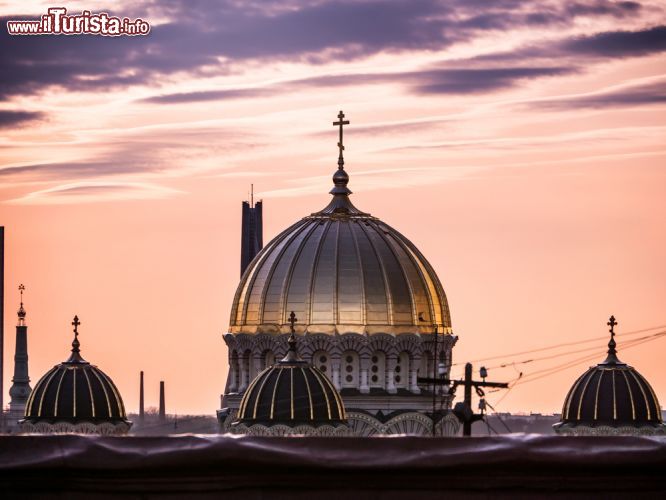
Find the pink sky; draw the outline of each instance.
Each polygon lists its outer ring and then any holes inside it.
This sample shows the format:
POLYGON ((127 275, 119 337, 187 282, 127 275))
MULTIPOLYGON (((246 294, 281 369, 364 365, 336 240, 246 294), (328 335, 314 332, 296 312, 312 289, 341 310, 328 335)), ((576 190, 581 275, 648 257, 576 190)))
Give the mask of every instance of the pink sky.
MULTIPOLYGON (((650 334, 666 330, 666 141, 666 12, 662 2, 571 1, 424 2, 191 2, 114 2, 113 14, 146 19, 153 27, 148 37, 9 37, 4 20, 41 15, 52 4, 40 2, 1 2, 0 101, 0 223, 6 230, 5 402, 12 375, 18 283, 25 283, 31 383, 69 354, 73 314, 80 316, 82 355, 112 376, 131 412, 138 408, 138 371, 145 370, 148 406, 157 406, 159 381, 166 381, 167 412, 212 414, 219 408, 227 371, 227 352, 222 339, 239 276, 240 203, 254 182, 256 197, 264 200, 265 242, 301 217, 325 206, 337 157, 335 117, 342 108, 351 122, 345 135, 347 168, 355 205, 392 225, 417 245, 436 270, 448 296, 455 334, 454 363, 607 335, 607 316, 616 315, 619 333, 651 328, 650 334)), ((535 381, 515 386, 496 408, 500 411, 557 411, 576 376, 604 357, 606 339, 599 339, 597 357, 535 381)), ((619 358, 639 369, 666 401, 665 339, 622 349, 629 337, 618 337, 619 358)), ((508 381, 580 357, 585 353, 490 371, 489 380, 508 381)), ((69 2, 69 12, 107 10, 108 3, 69 2)), ((503 393, 492 393, 488 399, 493 406, 503 393)), ((504 359, 519 362, 538 354, 504 359)))

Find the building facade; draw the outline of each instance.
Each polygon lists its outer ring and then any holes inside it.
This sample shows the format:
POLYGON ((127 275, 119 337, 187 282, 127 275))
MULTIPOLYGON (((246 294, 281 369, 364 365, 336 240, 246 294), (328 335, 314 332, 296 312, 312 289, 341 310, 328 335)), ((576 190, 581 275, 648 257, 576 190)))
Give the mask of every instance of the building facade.
MULTIPOLYGON (((357 435, 390 434, 432 434, 433 389, 418 385, 417 377, 431 376, 438 368, 441 375, 448 376, 457 337, 453 333, 447 298, 438 277, 418 248, 399 232, 375 216, 357 209, 351 202, 343 156, 341 114, 338 168, 333 177, 332 199, 326 207, 301 219, 270 241, 253 260, 243 274, 232 305, 229 330, 224 339, 229 351, 229 373, 219 415, 222 431, 227 430, 251 381, 263 370, 286 354, 290 311, 294 311, 299 320, 295 325, 298 350, 303 359, 327 375, 344 400, 349 425, 357 435)), ((458 431, 458 420, 448 411, 451 401, 450 395, 443 391, 436 397, 437 433, 447 436, 458 431)))

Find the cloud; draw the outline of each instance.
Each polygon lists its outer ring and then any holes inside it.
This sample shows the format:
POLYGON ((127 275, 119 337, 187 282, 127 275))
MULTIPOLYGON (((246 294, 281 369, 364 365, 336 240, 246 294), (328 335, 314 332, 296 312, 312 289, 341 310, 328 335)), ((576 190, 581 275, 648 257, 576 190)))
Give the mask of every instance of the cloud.
POLYGON ((532 107, 554 109, 602 108, 632 106, 666 103, 666 79, 660 81, 627 86, 578 96, 571 96, 555 99, 536 100, 528 105, 532 107))
MULTIPOLYGON (((449 24, 445 17, 446 11, 436 0, 400 2, 387 1, 323 2, 283 8, 268 2, 261 8, 248 8, 235 2, 195 2, 179 0, 157 3, 144 2, 145 10, 163 18, 166 13, 172 21, 152 26, 149 36, 125 37, 78 36, 11 36, 4 30, 0 30, 0 65, 3 69, 3 78, 0 82, 0 98, 23 94, 34 94, 49 86, 58 86, 71 90, 99 90, 157 82, 161 76, 184 71, 212 74, 226 74, 231 71, 231 62, 251 60, 302 60, 312 63, 366 56, 384 51, 438 49, 445 47, 462 38, 465 34, 443 29, 449 24)), ((4 26, 9 19, 29 18, 25 16, 0 17, 0 25, 4 26)))
POLYGON ((545 67, 464 68, 448 67, 431 67, 419 71, 376 73, 359 73, 314 77, 283 82, 260 88, 241 88, 166 94, 145 99, 142 102, 166 104, 176 104, 222 100, 229 98, 247 98, 266 97, 282 93, 294 92, 302 89, 368 85, 401 84, 414 94, 475 94, 513 87, 523 80, 544 77, 568 74, 578 70, 573 67, 545 67))
MULTIPOLYGON (((189 0, 144 1, 117 7, 113 14, 139 16, 153 23, 149 36, 123 37, 80 36, 12 36, 0 29, 0 65, 3 69, 3 77, 0 81, 0 99, 38 93, 53 85, 73 91, 98 91, 138 85, 158 85, 168 77, 184 72, 202 76, 224 75, 240 71, 246 61, 296 61, 315 65, 333 61, 347 61, 377 54, 406 51, 440 51, 460 42, 471 42, 483 31, 548 24, 571 25, 578 16, 605 16, 624 17, 638 14, 641 9, 637 2, 613 2, 602 0, 570 2, 558 7, 545 0, 527 3, 510 0, 485 1, 391 0, 256 2, 189 0)), ((588 52, 607 42, 602 36, 597 40, 576 40, 572 46, 588 52)), ((245 89, 242 93, 219 91, 217 99, 264 96, 245 89)), ((188 95, 155 96, 154 102, 187 102, 188 95)), ((4 26, 7 19, 27 17, 14 14, 0 19, 0 25, 4 26)), ((207 92, 199 96, 201 101, 212 96, 207 92)))
POLYGON ((661 52, 666 50, 666 26, 659 26, 640 31, 612 31, 600 33, 590 36, 578 37, 560 44, 560 49, 571 54, 604 57, 604 58, 617 57, 638 56, 661 52))
POLYGON ((415 75, 413 90, 420 94, 472 94, 493 91, 514 86, 521 80, 537 78, 537 77, 563 75, 577 71, 573 68, 569 67, 507 67, 503 68, 447 68, 423 72, 415 75))
POLYGON ((13 110, 0 110, 0 129, 13 127, 22 126, 30 122, 36 121, 44 119, 45 114, 41 112, 37 112, 13 110))
POLYGON ((178 93, 166 94, 143 99, 142 102, 161 104, 173 104, 208 101, 214 101, 232 99, 246 98, 267 97, 275 94, 278 89, 272 89, 268 88, 239 88, 223 90, 217 90, 201 91, 178 93))
POLYGON ((29 193, 19 198, 5 201, 9 204, 32 205, 57 204, 68 204, 113 201, 162 199, 182 194, 182 191, 152 184, 142 183, 88 181, 68 184, 29 193))

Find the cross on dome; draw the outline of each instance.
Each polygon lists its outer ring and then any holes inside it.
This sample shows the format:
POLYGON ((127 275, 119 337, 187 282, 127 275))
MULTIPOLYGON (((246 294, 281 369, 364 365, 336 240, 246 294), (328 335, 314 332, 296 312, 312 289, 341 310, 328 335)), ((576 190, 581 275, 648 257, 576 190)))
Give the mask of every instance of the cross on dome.
POLYGON ((339 126, 339 141, 337 145, 339 149, 338 168, 343 169, 344 162, 343 155, 344 146, 343 143, 343 126, 350 124, 350 120, 344 120, 345 115, 341 109, 338 115, 338 121, 333 123, 334 126, 339 126))
POLYGON ((73 320, 71 324, 74 326, 73 333, 74 331, 74 339, 72 343, 72 352, 76 354, 80 353, 79 352, 80 343, 78 340, 78 326, 81 324, 77 315, 75 315, 73 320))
POLYGON ((610 327, 609 331, 611 335, 610 340, 608 344, 608 357, 604 363, 619 363, 617 356, 616 346, 616 342, 614 339, 615 334, 614 327, 618 324, 613 315, 612 314, 607 323, 610 327))

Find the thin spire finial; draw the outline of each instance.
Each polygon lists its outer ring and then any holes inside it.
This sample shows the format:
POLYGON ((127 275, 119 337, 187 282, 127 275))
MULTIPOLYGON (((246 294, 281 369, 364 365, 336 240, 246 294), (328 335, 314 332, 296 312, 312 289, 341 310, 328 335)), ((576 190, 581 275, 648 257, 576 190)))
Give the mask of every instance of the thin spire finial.
POLYGON ((297 320, 297 318, 294 311, 291 311, 289 319, 290 327, 290 336, 289 340, 290 344, 290 350, 292 346, 291 343, 293 340, 294 344, 294 348, 295 346, 295 324, 297 320))
POLYGON ((607 324, 611 328, 609 329, 610 335, 610 339, 608 343, 608 349, 607 353, 608 355, 603 364, 611 364, 620 363, 617 357, 616 342, 614 338, 615 336, 614 328, 618 323, 613 315, 611 315, 607 324))
POLYGON ((17 313, 18 317, 18 326, 24 326, 25 324, 26 311, 25 311, 23 303, 23 293, 26 287, 22 284, 20 284, 18 288, 18 289, 20 293, 20 307, 17 313))
POLYGON ((339 140, 337 145, 339 149, 338 168, 342 171, 344 168, 344 160, 343 153, 344 149, 343 140, 343 126, 351 123, 347 120, 343 120, 345 116, 342 110, 338 113, 338 121, 333 123, 334 126, 339 126, 339 140))
POLYGON ((71 354, 65 363, 78 363, 87 364, 87 362, 81 357, 80 352, 80 343, 78 339, 79 334, 78 329, 81 323, 77 315, 75 315, 71 324, 73 325, 74 338, 71 345, 72 345, 71 354))
POLYGON ((281 363, 287 363, 302 362, 298 355, 297 350, 297 342, 295 332, 295 325, 297 318, 294 311, 291 311, 289 318, 290 330, 290 335, 288 339, 288 343, 289 347, 287 353, 281 361, 281 363))
POLYGON ((78 326, 81 324, 77 315, 75 315, 73 320, 71 324, 74 326, 73 333, 74 331, 74 339, 72 343, 72 353, 74 353, 78 354, 80 351, 80 343, 78 339, 78 326))
POLYGON ((345 115, 343 111, 341 110, 338 115, 338 120, 332 124, 339 127, 339 140, 337 145, 339 150, 338 164, 338 168, 333 177, 334 187, 330 192, 330 194, 337 195, 348 195, 352 192, 346 187, 349 181, 349 177, 347 173, 344 169, 344 159, 343 152, 345 148, 343 142, 343 126, 350 124, 350 120, 344 120, 345 115))

